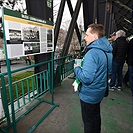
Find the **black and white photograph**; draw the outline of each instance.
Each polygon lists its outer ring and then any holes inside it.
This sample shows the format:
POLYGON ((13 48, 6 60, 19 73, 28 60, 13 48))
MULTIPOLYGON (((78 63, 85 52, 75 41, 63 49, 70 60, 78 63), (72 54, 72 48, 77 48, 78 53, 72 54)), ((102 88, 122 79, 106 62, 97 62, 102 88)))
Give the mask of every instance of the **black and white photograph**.
POLYGON ((47 52, 52 52, 53 50, 53 48, 51 47, 47 47, 47 52))
POLYGON ((47 43, 52 43, 52 31, 53 30, 49 29, 47 31, 47 43))
POLYGON ((26 26, 22 28, 23 38, 24 41, 33 42, 39 42, 39 28, 35 26, 34 27, 30 26, 26 26))
POLYGON ((9 29, 9 37, 10 41, 9 39, 9 44, 13 43, 14 44, 21 44, 21 31, 19 30, 9 29))
POLYGON ((52 43, 48 43, 47 46, 48 47, 52 47, 53 46, 52 43))
POLYGON ((39 43, 33 42, 35 43, 24 43, 24 53, 25 55, 29 54, 40 53, 40 43, 39 43))
POLYGON ((52 30, 50 29, 48 29, 47 32, 47 51, 52 51, 53 49, 53 42, 52 44, 53 39, 52 36, 53 38, 52 34, 52 30))
MULTIPOLYGON (((42 53, 51 52, 54 50, 53 39, 53 30, 51 26, 51 28, 47 28, 46 24, 43 26, 41 26, 36 23, 30 23, 31 20, 27 20, 23 19, 20 17, 16 17, 13 13, 15 12, 19 14, 21 17, 21 13, 16 11, 12 11, 7 9, 4 9, 5 16, 6 15, 10 17, 5 17, 5 25, 4 23, 6 34, 6 44, 8 45, 8 49, 7 49, 9 54, 8 54, 10 58, 12 58, 16 56, 17 54, 17 56, 32 55, 42 53), (18 47, 22 47, 19 50, 19 52, 17 52, 18 47), (16 50, 16 54, 15 56, 15 52, 16 50), (16 19, 13 18, 15 17, 16 19), (12 52, 13 50, 13 54, 12 52), (20 52, 20 55, 19 54, 20 52)), ((33 18, 34 20, 34 17, 33 18)))

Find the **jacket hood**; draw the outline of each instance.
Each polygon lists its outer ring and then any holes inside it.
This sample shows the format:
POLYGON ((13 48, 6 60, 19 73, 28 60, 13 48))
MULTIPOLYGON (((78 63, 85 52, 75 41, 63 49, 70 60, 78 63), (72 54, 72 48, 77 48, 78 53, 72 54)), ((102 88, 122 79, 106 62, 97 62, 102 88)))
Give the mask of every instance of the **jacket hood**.
POLYGON ((113 49, 111 45, 107 39, 108 38, 103 37, 101 38, 100 38, 96 40, 90 44, 86 46, 87 49, 96 48, 96 49, 100 49, 108 53, 111 53, 113 49))

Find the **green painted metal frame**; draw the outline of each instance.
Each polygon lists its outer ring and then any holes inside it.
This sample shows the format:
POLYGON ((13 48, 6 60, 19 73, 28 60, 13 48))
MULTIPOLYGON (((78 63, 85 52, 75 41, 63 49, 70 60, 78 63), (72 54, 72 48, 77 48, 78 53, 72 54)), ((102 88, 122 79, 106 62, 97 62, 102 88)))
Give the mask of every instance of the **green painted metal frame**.
MULTIPOLYGON (((4 39, 6 58, 7 68, 7 72, 5 73, 0 74, 0 78, 2 82, 2 94, 4 106, 5 116, 3 119, 7 118, 7 126, 3 128, 0 128, 0 131, 8 133, 7 129, 8 130, 11 127, 13 127, 13 132, 16 133, 17 133, 17 130, 16 125, 18 121, 31 111, 36 108, 39 104, 43 102, 48 104, 53 105, 51 109, 27 132, 29 133, 33 132, 42 121, 59 105, 54 103, 54 82, 53 84, 54 78, 54 54, 52 51, 51 56, 51 60, 28 66, 19 69, 13 70, 11 71, 10 61, 8 58, 8 56, 6 44, 6 39, 4 26, 3 25, 4 37, 5 35, 4 39), (48 67, 46 75, 43 73, 38 73, 38 75, 34 74, 34 76, 28 77, 19 81, 12 82, 12 75, 15 73, 21 72, 21 71, 38 66, 43 64, 47 64, 48 66, 48 67), (32 99, 33 100, 36 99, 39 101, 28 110, 17 118, 16 118, 15 114, 17 110, 28 104, 25 100, 25 97, 24 82, 26 82, 29 101, 30 103, 32 99), (51 95, 51 101, 44 100, 39 97, 46 92, 49 91, 50 91, 51 95), (23 105, 20 105, 19 101, 20 97, 18 93, 19 88, 18 87, 19 82, 21 84, 22 94, 21 99, 22 97, 23 105), (35 91, 37 90, 38 92, 38 80, 37 76, 39 75, 40 79, 40 83, 41 93, 36 96, 35 95, 35 91), (9 111, 8 101, 7 96, 7 92, 6 88, 10 89, 9 90, 10 97, 11 113, 9 111), (16 99, 14 98, 13 91, 13 85, 15 85, 15 87, 16 99), (29 82, 29 78, 31 78, 32 89, 30 91, 29 82), (18 108, 15 110, 14 104, 15 100, 17 101, 18 108), (8 76, 8 85, 5 84, 5 77, 8 76), (43 89, 44 89, 47 83, 47 85, 48 85, 45 91, 43 93, 43 89), (30 92, 32 92, 33 96, 31 100, 30 96, 30 92), (36 82, 36 87, 34 84, 34 79, 36 82), (46 78, 46 83, 45 82, 45 76, 46 78), (43 87, 44 85, 44 88, 41 88, 43 87), (34 77, 35 75, 35 79, 34 77), (12 122, 11 120, 12 118, 12 122)), ((74 57, 73 59, 70 59, 71 56, 70 54, 69 56, 63 57, 58 60, 59 64, 58 65, 58 71, 59 81, 61 84, 61 81, 73 72, 74 57), (68 57, 69 59, 64 64, 64 62, 68 57)), ((4 22, 1 23, 4 25, 4 22)))
MULTIPOLYGON (((54 66, 54 54, 55 53, 51 52, 51 60, 43 62, 25 67, 19 69, 13 70, 11 70, 10 61, 8 57, 6 42, 6 38, 4 26, 4 17, 2 14, 2 22, 4 37, 4 43, 6 58, 7 68, 7 72, 5 73, 0 74, 0 79, 2 83, 2 88, 0 88, 2 92, 2 98, 5 114, 5 116, 1 119, 7 119, 7 126, 3 128, 0 128, 0 131, 7 133, 9 132, 7 130, 11 127, 13 128, 13 132, 16 133, 17 133, 17 130, 16 125, 18 121, 31 111, 36 108, 39 104, 43 102, 48 104, 53 105, 51 109, 32 127, 28 132, 28 133, 32 133, 45 118, 59 105, 54 103, 54 66), (47 77, 46 83, 42 83, 43 80, 44 82, 44 78, 45 76, 43 72, 43 77, 41 74, 39 75, 41 80, 40 81, 41 87, 40 85, 41 90, 41 94, 36 96, 35 97, 35 92, 36 90, 34 84, 34 80, 36 81, 39 81, 36 79, 38 79, 36 75, 34 73, 35 78, 35 80, 34 77, 31 77, 32 87, 32 91, 30 90, 29 85, 29 81, 28 79, 29 77, 24 80, 24 79, 14 82, 12 80, 12 74, 37 66, 44 64, 48 64, 48 72, 46 77, 47 77), (33 100, 36 99, 39 101, 35 104, 28 110, 17 118, 16 117, 15 115, 16 111, 14 105, 15 97, 14 99, 13 89, 13 85, 15 85, 15 89, 18 108, 17 110, 21 108, 26 105, 27 105, 27 102, 25 100, 25 96, 24 83, 25 81, 28 87, 28 96, 29 102, 31 101, 30 94, 31 91, 33 94, 33 100), (51 101, 48 101, 41 98, 39 97, 44 93, 48 91, 50 91, 51 95, 51 101), (20 97, 18 93, 18 81, 21 85, 22 92, 22 96, 21 97, 24 104, 21 106, 19 102, 20 97), (11 114, 9 111, 9 105, 7 95, 7 87, 8 87, 10 96, 11 114), (48 88, 48 90, 44 92, 42 90, 43 84, 45 89, 46 84, 49 85, 48 88), (5 77, 8 76, 8 85, 5 84, 5 77), (50 79, 50 83, 49 81, 50 79)), ((73 70, 74 58, 68 62, 64 63, 63 62, 66 58, 70 58, 71 54, 70 56, 66 56, 59 59, 55 59, 59 61, 58 68, 58 72, 59 80, 60 84, 64 78, 65 78, 72 73, 73 73, 73 70)), ((35 83, 38 90, 38 82, 35 83)))
MULTIPOLYGON (((8 128, 12 127, 10 126, 16 126, 16 123, 27 114, 38 106, 39 104, 44 102, 48 104, 53 105, 51 109, 33 126, 28 132, 30 133, 34 131, 41 122, 59 105, 54 103, 54 82, 52 81, 56 80, 52 78, 54 78, 54 67, 53 69, 54 64, 52 63, 57 62, 58 62, 58 68, 57 66, 60 85, 62 81, 62 80, 67 77, 72 73, 73 73, 73 68, 74 60, 76 56, 75 54, 64 57, 62 57, 58 59, 53 59, 53 53, 50 54, 52 54, 52 58, 51 60, 28 66, 14 70, 11 71, 11 75, 15 74, 24 70, 34 67, 44 64, 48 64, 48 70, 43 72, 47 72, 45 74, 42 72, 33 75, 22 79, 11 83, 17 88, 15 88, 15 92, 17 93, 16 97, 17 101, 18 109, 14 110, 13 114, 14 113, 15 114, 17 110, 21 109, 24 106, 28 104, 25 100, 24 97, 25 97, 24 86, 24 81, 27 86, 27 96, 29 100, 28 102, 30 102, 35 99, 39 101, 30 108, 30 109, 25 112, 20 116, 18 118, 14 118, 13 120, 14 122, 15 120, 15 125, 13 125, 14 123, 12 123, 10 118, 11 114, 9 112, 7 97, 7 89, 8 85, 5 85, 5 78, 8 74, 8 72, 0 74, 0 78, 2 83, 2 95, 4 96, 3 98, 5 114, 5 117, 2 119, 7 118, 7 127, 0 129, 0 131, 5 132, 7 132, 8 128), (46 81, 48 86, 46 86, 45 82, 44 82, 44 86, 47 87, 43 90, 45 91, 40 94, 38 94, 38 82, 35 82, 35 81, 39 81, 37 79, 38 74, 39 75, 42 80, 40 80, 41 84, 41 91, 43 83, 42 82, 46 80, 41 78, 44 77, 46 77, 47 81, 46 81), (22 97, 21 95, 24 104, 21 106, 18 100, 20 97, 18 94, 18 83, 21 83, 22 89, 22 97), (50 91, 51 95, 51 101, 48 101, 41 98, 39 97, 43 94, 48 91, 50 91), (31 92, 30 90, 29 83, 28 83, 31 78, 32 88, 31 92), (30 97, 30 92, 34 93, 33 94, 33 98, 30 97), (63 60, 66 60, 64 59, 69 59, 64 63, 63 65, 63 60), (35 91, 37 91, 37 95, 36 96, 35 91), (35 87, 34 82, 36 83, 36 85, 35 87)), ((15 98, 14 100, 13 98, 13 106, 14 104, 15 98)), ((17 131, 14 131, 14 133, 17 133, 17 131)), ((13 128, 16 129, 16 128, 17 127, 13 128)))
POLYGON ((8 94, 10 94, 11 104, 12 117, 13 125, 13 129, 15 133, 16 133, 16 126, 15 117, 13 99, 13 95, 12 84, 11 69, 10 64, 10 60, 8 58, 7 48, 6 43, 5 26, 4 25, 4 11, 2 8, 2 25, 3 29, 4 41, 4 46, 6 58, 7 69, 8 75, 8 81, 10 93, 8 94))
POLYGON ((76 54, 70 55, 62 57, 58 59, 55 60, 58 61, 58 65, 57 69, 58 77, 59 78, 58 81, 61 85, 62 80, 69 76, 69 75, 73 73, 73 68, 76 56, 80 53, 78 53, 76 54))
MULTIPOLYGON (((55 109, 58 105, 54 103, 54 92, 53 75, 54 77, 53 72, 54 74, 53 69, 53 64, 54 60, 53 59, 51 60, 46 62, 44 62, 49 64, 48 67, 48 71, 52 74, 51 77, 47 76, 47 79, 48 77, 50 81, 49 82, 50 84, 47 91, 49 90, 51 94, 51 99, 52 99, 51 101, 47 101, 40 98, 38 97, 42 95, 37 94, 39 95, 36 98, 34 93, 35 91, 33 87, 32 89, 33 95, 33 99, 37 99, 38 101, 38 102, 23 114, 17 118, 12 117, 12 123, 10 117, 10 116, 15 115, 15 111, 14 107, 13 107, 14 111, 10 115, 8 105, 7 94, 6 89, 7 85, 5 85, 5 80, 4 78, 8 75, 8 71, 7 73, 4 73, 0 74, 0 76, 2 84, 2 92, 4 107, 5 113, 5 117, 3 118, 7 118, 7 126, 5 128, 1 128, 0 131, 9 133, 7 131, 12 125, 14 133, 17 133, 16 127, 16 123, 27 114, 34 109, 41 103, 44 102, 48 104, 53 105, 52 107, 40 120, 28 131, 29 133, 34 131, 41 122, 55 109)), ((33 67, 38 66, 38 64, 33 64, 35 65, 27 66, 28 67, 18 69, 10 72, 11 76, 14 73, 27 69, 33 67)), ((25 101, 24 96, 25 98, 24 85, 24 79, 20 80, 21 83, 22 81, 22 93, 23 97, 22 98, 25 106, 27 103, 25 101)), ((12 98, 13 101, 9 101, 11 102, 11 107, 13 106, 14 106, 14 98, 11 96, 14 94, 10 95, 10 99, 12 98)), ((32 79, 32 86, 34 86, 34 85, 33 81, 34 82, 32 79)), ((18 102, 18 107, 22 108, 19 104, 18 102)), ((10 85, 12 85, 18 82, 15 82, 10 85)), ((40 63, 40 65, 43 64, 44 64, 44 63, 40 63)), ((16 97, 19 98, 18 94, 16 97)), ((9 90, 11 89, 9 86, 9 90)), ((26 77, 25 80, 27 80, 26 77)), ((17 86, 16 84, 15 86, 17 86)), ((29 95, 28 97, 30 97, 29 95)))
MULTIPOLYGON (((51 52, 51 58, 50 63, 47 63, 52 65, 48 65, 48 70, 51 74, 51 82, 50 89, 49 89, 51 93, 52 97, 52 102, 48 101, 48 102, 39 99, 39 102, 36 104, 30 109, 23 114, 22 114, 17 120, 15 116, 14 101, 13 91, 12 82, 12 73, 19 72, 17 71, 22 71, 24 69, 28 69, 28 67, 20 69, 15 71, 11 71, 10 60, 9 61, 8 56, 6 42, 6 38, 4 24, 4 16, 2 15, 2 22, 4 37, 4 44, 6 45, 4 45, 6 57, 7 69, 7 73, 5 75, 9 75, 8 76, 8 83, 10 98, 11 110, 11 114, 10 113, 9 115, 9 110, 8 106, 7 97, 3 97, 3 96, 7 96, 7 93, 3 90, 7 90, 6 89, 4 78, 4 75, 2 75, 0 75, 2 83, 2 95, 3 99, 2 97, 4 104, 5 114, 5 118, 7 118, 7 126, 4 128, 0 128, 0 131, 9 133, 8 132, 7 130, 12 126, 13 128, 13 132, 16 133, 17 133, 17 130, 16 125, 17 121, 18 121, 28 113, 31 111, 41 103, 43 102, 53 105, 53 106, 38 122, 27 132, 29 133, 33 132, 42 121, 55 109, 58 105, 54 103, 54 95, 53 86, 54 88, 53 79, 53 63, 54 61, 53 56, 53 52, 51 52), (11 123, 10 115, 11 115, 12 118, 12 122, 11 123), (5 102, 6 100, 6 104, 5 102)), ((25 97, 24 86, 24 84, 21 80, 22 88, 22 92, 24 105, 26 105, 24 97, 25 97)), ((33 91, 33 96, 35 99, 34 94, 34 87, 32 87, 33 91)), ((34 86, 34 82, 32 79, 32 86, 34 86)), ((37 65, 31 65, 31 67, 35 67, 37 65)), ((16 87, 17 89, 17 84, 16 87)), ((3 14, 5 13, 1 13, 3 14)), ((18 98, 18 95, 17 96, 18 98)), ((18 105, 19 107, 19 104, 18 105)))

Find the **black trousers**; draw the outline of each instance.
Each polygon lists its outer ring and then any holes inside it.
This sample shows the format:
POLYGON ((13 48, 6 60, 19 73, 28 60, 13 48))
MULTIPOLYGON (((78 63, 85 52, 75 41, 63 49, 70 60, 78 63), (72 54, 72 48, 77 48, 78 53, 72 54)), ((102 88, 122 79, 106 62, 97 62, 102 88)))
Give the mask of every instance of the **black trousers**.
POLYGON ((100 133, 101 131, 101 123, 100 108, 100 103, 94 104, 90 104, 85 102, 81 100, 80 99, 81 107, 82 117, 84 125, 84 133, 100 133))
POLYGON ((125 83, 129 82, 129 71, 128 69, 123 79, 124 84, 125 83))

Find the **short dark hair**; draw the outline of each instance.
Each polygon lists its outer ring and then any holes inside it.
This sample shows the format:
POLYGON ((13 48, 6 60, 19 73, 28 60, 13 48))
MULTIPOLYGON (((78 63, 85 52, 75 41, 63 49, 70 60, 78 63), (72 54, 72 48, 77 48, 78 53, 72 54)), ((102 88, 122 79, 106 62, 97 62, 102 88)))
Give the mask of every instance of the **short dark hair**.
POLYGON ((101 24, 100 24, 95 23, 91 24, 87 27, 92 29, 91 30, 90 32, 93 34, 93 33, 97 33, 98 34, 98 38, 100 38, 104 36, 105 36, 105 30, 103 25, 101 24))

